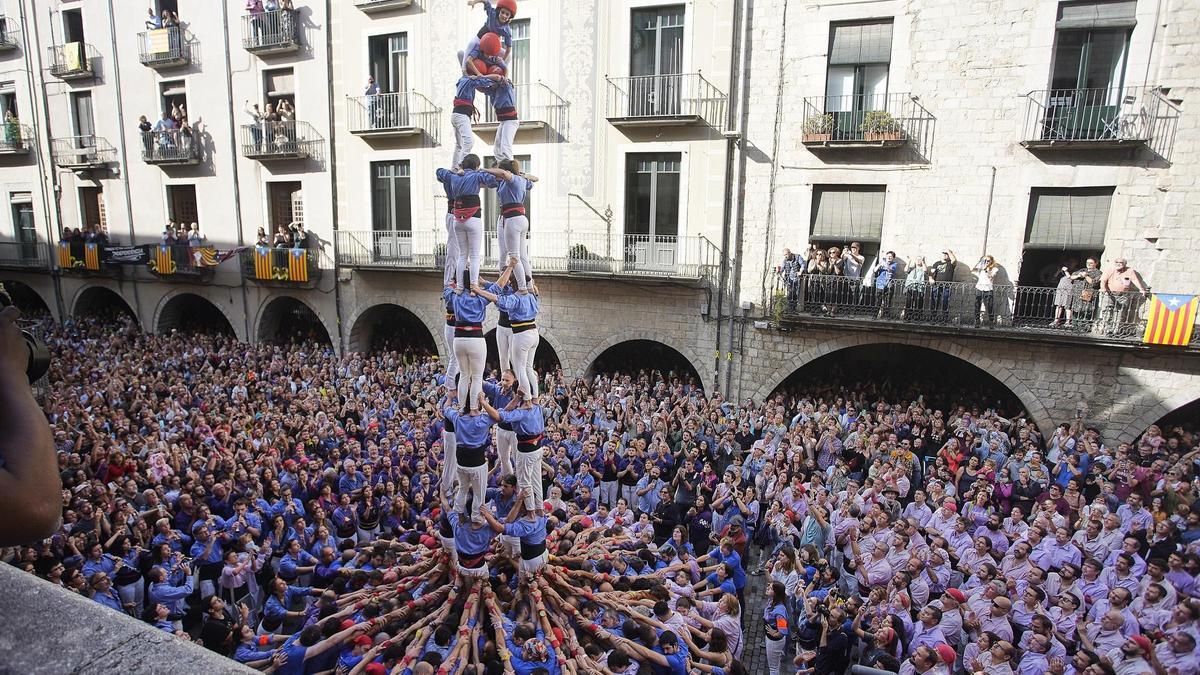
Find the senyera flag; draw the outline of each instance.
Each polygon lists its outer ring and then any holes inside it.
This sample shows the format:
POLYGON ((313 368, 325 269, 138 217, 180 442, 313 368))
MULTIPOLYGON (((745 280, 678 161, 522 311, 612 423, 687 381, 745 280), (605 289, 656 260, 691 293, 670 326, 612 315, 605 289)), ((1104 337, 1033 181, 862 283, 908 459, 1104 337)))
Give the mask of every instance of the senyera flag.
POLYGON ((1153 294, 1143 341, 1147 344, 1185 346, 1190 343, 1195 323, 1200 296, 1175 294, 1153 294))

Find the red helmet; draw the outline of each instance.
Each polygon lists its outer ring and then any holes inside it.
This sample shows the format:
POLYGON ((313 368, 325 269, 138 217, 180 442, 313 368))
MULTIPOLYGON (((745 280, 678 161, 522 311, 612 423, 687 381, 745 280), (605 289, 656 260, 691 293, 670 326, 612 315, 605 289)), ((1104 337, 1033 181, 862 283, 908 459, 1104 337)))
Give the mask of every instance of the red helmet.
POLYGON ((488 75, 490 66, 487 62, 482 59, 473 59, 473 62, 477 71, 478 71, 480 75, 488 75))
POLYGON ((516 0, 496 0, 496 8, 497 12, 502 9, 508 10, 510 17, 515 17, 517 14, 517 5, 516 0))
POLYGON ((479 41, 479 47, 481 52, 488 56, 498 56, 501 50, 501 40, 495 33, 486 33, 479 41))

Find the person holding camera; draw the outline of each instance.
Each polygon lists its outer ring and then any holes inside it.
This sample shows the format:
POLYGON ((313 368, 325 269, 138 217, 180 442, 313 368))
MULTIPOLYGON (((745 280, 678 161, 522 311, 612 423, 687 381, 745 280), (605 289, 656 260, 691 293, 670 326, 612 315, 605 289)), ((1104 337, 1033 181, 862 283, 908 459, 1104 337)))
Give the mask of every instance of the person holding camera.
POLYGON ((22 332, 17 323, 22 313, 9 300, 6 292, 0 287, 0 409, 0 464, 0 511, 6 515, 0 522, 0 546, 24 543, 48 536, 56 530, 61 519, 61 483, 56 451, 49 425, 30 388, 29 369, 38 345, 31 336, 22 332))

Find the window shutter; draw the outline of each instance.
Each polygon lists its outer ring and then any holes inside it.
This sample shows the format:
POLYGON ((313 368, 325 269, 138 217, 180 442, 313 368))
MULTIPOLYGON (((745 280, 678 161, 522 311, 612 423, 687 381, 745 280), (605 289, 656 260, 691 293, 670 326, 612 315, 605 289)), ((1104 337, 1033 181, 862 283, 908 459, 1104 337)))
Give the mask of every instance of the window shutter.
POLYGON ((829 61, 829 65, 850 65, 870 63, 889 63, 892 44, 892 21, 882 22, 833 25, 829 61))
POLYGON ((812 240, 853 240, 878 242, 881 238, 886 190, 886 186, 814 186, 814 198, 812 228, 812 240))
POLYGON ((266 95, 269 97, 275 97, 294 94, 294 72, 292 68, 267 72, 265 77, 266 89, 266 95))
POLYGON ((1083 249, 1103 249, 1113 187, 1066 190, 1036 190, 1031 196, 1031 213, 1027 230, 1026 248, 1083 249))
POLYGON ((1136 25, 1136 0, 1117 0, 1105 2, 1060 2, 1056 29, 1061 30, 1132 28, 1136 25))

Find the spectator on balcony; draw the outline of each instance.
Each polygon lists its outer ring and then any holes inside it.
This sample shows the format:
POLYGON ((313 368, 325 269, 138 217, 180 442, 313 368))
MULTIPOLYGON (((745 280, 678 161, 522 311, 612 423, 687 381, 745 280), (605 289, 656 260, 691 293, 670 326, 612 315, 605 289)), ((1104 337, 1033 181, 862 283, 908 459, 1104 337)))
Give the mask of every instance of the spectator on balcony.
POLYGON ((199 231, 197 223, 193 222, 190 226, 187 236, 187 242, 189 247, 195 248, 203 246, 206 239, 199 231))
POLYGON ((1101 288, 1104 297, 1103 318, 1103 330, 1106 335, 1113 336, 1118 334, 1122 324, 1133 322, 1136 318, 1143 299, 1147 297, 1149 292, 1140 274, 1134 269, 1128 266, 1126 258, 1120 257, 1114 261, 1115 267, 1104 274, 1101 279, 1101 288))
POLYGON ((93 243, 102 246, 106 246, 109 242, 108 237, 106 233, 99 224, 92 224, 84 238, 87 243, 93 243))
POLYGON ((255 153, 261 150, 263 135, 263 126, 267 120, 267 115, 260 108, 258 104, 253 104, 247 99, 245 102, 244 112, 250 117, 251 121, 249 129, 255 153))
POLYGON ((265 228, 260 226, 257 230, 256 241, 256 246, 265 247, 271 245, 265 228))
POLYGON ((151 156, 153 149, 153 138, 152 134, 153 126, 144 114, 139 117, 138 129, 142 139, 143 149, 144 155, 151 156))
POLYGON ((292 236, 288 228, 283 225, 279 225, 274 236, 273 245, 274 248, 292 248, 292 236))
POLYGON ((999 266, 992 255, 985 254, 973 270, 977 275, 974 311, 976 316, 975 325, 987 325, 995 322, 994 307, 994 299, 995 279, 999 272, 999 266))
POLYGON ((942 256, 940 260, 934 263, 930 269, 931 281, 935 282, 932 291, 932 304, 931 309, 936 313, 936 317, 942 321, 949 321, 949 310, 952 292, 952 285, 954 281, 959 264, 953 250, 947 249, 942 251, 942 256))
POLYGON ((852 242, 843 251, 840 258, 841 272, 845 280, 840 288, 839 301, 847 304, 853 307, 859 305, 862 300, 862 283, 864 272, 865 257, 860 251, 861 247, 859 242, 852 242))
POLYGON ((155 123, 153 129, 154 133, 160 153, 166 154, 167 150, 175 145, 174 140, 174 131, 178 127, 170 111, 163 111, 161 119, 155 123))
POLYGON ((812 311, 819 305, 822 312, 828 313, 832 311, 832 307, 827 296, 828 277, 833 274, 833 265, 827 252, 819 248, 814 244, 810 250, 806 273, 803 277, 805 283, 806 303, 812 311))
POLYGON ((180 26, 180 22, 178 14, 167 9, 164 9, 161 14, 159 27, 164 28, 171 28, 180 26))
POLYGON ((292 153, 296 151, 296 146, 295 111, 290 101, 284 99, 279 102, 277 110, 277 126, 279 130, 277 138, 281 146, 281 150, 286 153, 292 153))
POLYGON ((924 318, 924 312, 928 282, 932 280, 932 270, 927 266, 924 256, 918 256, 907 271, 904 287, 905 295, 905 307, 901 314, 902 319, 924 318))
POLYGON ((309 235, 305 229, 302 222, 297 221, 292 225, 293 237, 293 247, 298 248, 305 249, 309 248, 309 235))
POLYGON ((1051 327, 1070 326, 1072 311, 1071 307, 1073 288, 1073 283, 1068 265, 1075 262, 1071 261, 1066 265, 1062 266, 1056 273, 1056 286, 1053 299, 1054 317, 1051 327))
POLYGON ((1070 275, 1073 285, 1073 297, 1072 304, 1067 317, 1067 327, 1071 326, 1073 320, 1088 322, 1094 321, 1098 301, 1099 289, 1102 275, 1097 260, 1093 258, 1088 258, 1085 263, 1085 267, 1074 272, 1070 275))
POLYGON ((153 7, 147 9, 147 17, 145 24, 146 29, 151 30, 159 29, 163 27, 162 22, 162 18, 155 11, 153 7))
POLYGON ((873 283, 874 303, 877 307, 877 316, 881 318, 890 315, 892 303, 892 282, 895 278, 899 269, 894 251, 887 251, 882 259, 878 263, 873 272, 873 283))
POLYGON ((797 309, 797 302, 799 295, 799 285, 805 266, 804 261, 793 253, 789 248, 785 248, 782 264, 777 270, 785 290, 787 306, 787 311, 794 313, 797 309))

